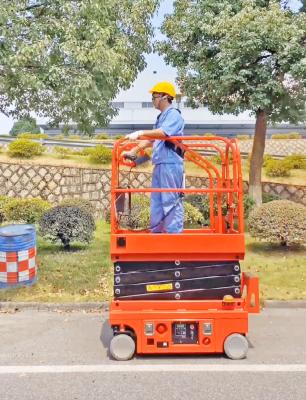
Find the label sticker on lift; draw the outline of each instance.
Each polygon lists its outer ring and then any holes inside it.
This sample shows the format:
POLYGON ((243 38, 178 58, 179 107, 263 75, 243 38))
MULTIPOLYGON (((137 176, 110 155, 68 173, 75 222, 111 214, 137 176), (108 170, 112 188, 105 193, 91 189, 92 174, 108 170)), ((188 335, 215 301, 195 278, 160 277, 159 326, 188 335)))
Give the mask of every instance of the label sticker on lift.
POLYGON ((169 290, 173 290, 173 285, 172 283, 169 283, 165 284, 156 284, 146 285, 146 288, 147 292, 153 292, 169 290))

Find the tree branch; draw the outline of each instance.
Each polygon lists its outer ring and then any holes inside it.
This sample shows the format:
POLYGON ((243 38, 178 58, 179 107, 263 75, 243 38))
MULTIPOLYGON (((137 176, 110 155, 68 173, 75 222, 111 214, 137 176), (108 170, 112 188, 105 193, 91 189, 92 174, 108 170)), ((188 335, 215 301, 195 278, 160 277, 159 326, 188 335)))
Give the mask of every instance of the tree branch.
POLYGON ((5 116, 9 118, 9 114, 6 113, 2 108, 1 106, 0 109, 0 113, 4 114, 5 116))
POLYGON ((34 4, 27 7, 23 9, 19 10, 19 12, 29 11, 33 9, 38 9, 36 8, 44 7, 48 5, 50 5, 50 3, 48 2, 43 2, 45 3, 34 4))
POLYGON ((263 60, 273 56, 276 52, 272 50, 268 49, 266 50, 264 51, 266 51, 270 53, 271 54, 266 54, 258 57, 255 61, 248 65, 253 65, 258 63, 263 60))

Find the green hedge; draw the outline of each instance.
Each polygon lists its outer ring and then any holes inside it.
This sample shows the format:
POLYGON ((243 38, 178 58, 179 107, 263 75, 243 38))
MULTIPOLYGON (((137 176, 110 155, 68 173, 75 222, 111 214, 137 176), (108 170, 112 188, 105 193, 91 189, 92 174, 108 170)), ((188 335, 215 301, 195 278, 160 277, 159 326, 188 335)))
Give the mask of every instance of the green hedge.
POLYGON ((89 158, 92 163, 97 164, 108 164, 111 162, 112 158, 112 150, 102 145, 98 145, 96 146, 90 150, 89 154, 89 158))
POLYGON ((251 136, 249 135, 238 135, 235 137, 239 140, 247 140, 251 139, 251 136))
POLYGON ((4 219, 7 221, 21 222, 30 223, 38 223, 43 214, 52 206, 48 202, 37 198, 31 199, 12 198, 4 204, 3 209, 4 219))
POLYGON ((59 158, 64 159, 70 157, 68 156, 74 154, 74 153, 72 149, 61 146, 55 146, 53 149, 53 151, 59 158))
POLYGON ((72 140, 84 140, 84 137, 79 136, 81 135, 71 134, 73 135, 69 135, 67 138, 67 139, 72 140))
POLYGON ((12 199, 9 197, 4 195, 0 195, 0 224, 4 222, 5 221, 5 217, 4 208, 12 199))
MULTIPOLYGON (((132 205, 130 214, 127 209, 124 215, 120 219, 120 226, 125 227, 129 229, 150 229, 150 198, 145 195, 133 195, 132 198, 131 205, 132 205)), ((205 222, 204 217, 198 209, 188 202, 184 201, 183 203, 184 207, 184 224, 185 228, 189 228, 202 226, 205 222)), ((108 210, 105 214, 105 219, 108 223, 110 220, 110 213, 108 210)))
POLYGON ((95 135, 94 139, 97 140, 102 140, 109 139, 109 136, 106 134, 101 134, 103 133, 95 135))
POLYGON ((291 167, 283 160, 280 160, 272 159, 268 161, 267 161, 265 165, 265 171, 267 176, 272 177, 286 177, 290 176, 290 171, 291 167))
POLYGON ((17 135, 18 138, 27 139, 47 139, 48 137, 48 135, 43 133, 37 133, 25 132, 17 135))
POLYGON ((8 149, 8 153, 10 157, 25 158, 29 159, 40 155, 44 152, 43 146, 39 143, 28 139, 24 139, 20 138, 22 139, 17 139, 9 144, 8 149))
POLYGON ((292 155, 285 157, 283 161, 287 164, 289 168, 294 169, 306 169, 306 156, 301 154, 296 154, 292 155))
POLYGON ((274 139, 301 139, 302 137, 303 136, 299 133, 295 132, 289 132, 291 133, 283 134, 275 134, 271 135, 271 138, 274 139))

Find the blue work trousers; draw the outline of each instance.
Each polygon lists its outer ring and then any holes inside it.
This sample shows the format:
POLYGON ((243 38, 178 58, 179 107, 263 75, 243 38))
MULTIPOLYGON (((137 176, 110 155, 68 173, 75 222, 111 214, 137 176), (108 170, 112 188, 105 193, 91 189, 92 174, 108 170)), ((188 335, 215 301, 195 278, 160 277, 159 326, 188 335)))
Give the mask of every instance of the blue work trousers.
MULTIPOLYGON (((169 233, 179 233, 183 231, 184 213, 182 198, 181 194, 176 192, 160 192, 156 193, 151 193, 151 232, 156 233, 166 232, 169 233)), ((183 164, 176 163, 155 164, 152 176, 152 188, 182 188, 183 184, 184 168, 183 164)))

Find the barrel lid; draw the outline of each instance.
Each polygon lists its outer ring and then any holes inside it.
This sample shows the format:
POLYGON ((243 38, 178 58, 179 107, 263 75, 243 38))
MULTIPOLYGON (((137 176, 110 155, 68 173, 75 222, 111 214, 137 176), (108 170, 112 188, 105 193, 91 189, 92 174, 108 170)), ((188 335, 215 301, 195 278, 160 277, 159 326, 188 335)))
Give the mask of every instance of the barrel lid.
POLYGON ((12 225, 7 225, 0 228, 0 236, 10 237, 15 236, 20 236, 31 233, 36 230, 35 229, 34 225, 26 224, 10 224, 12 225))

